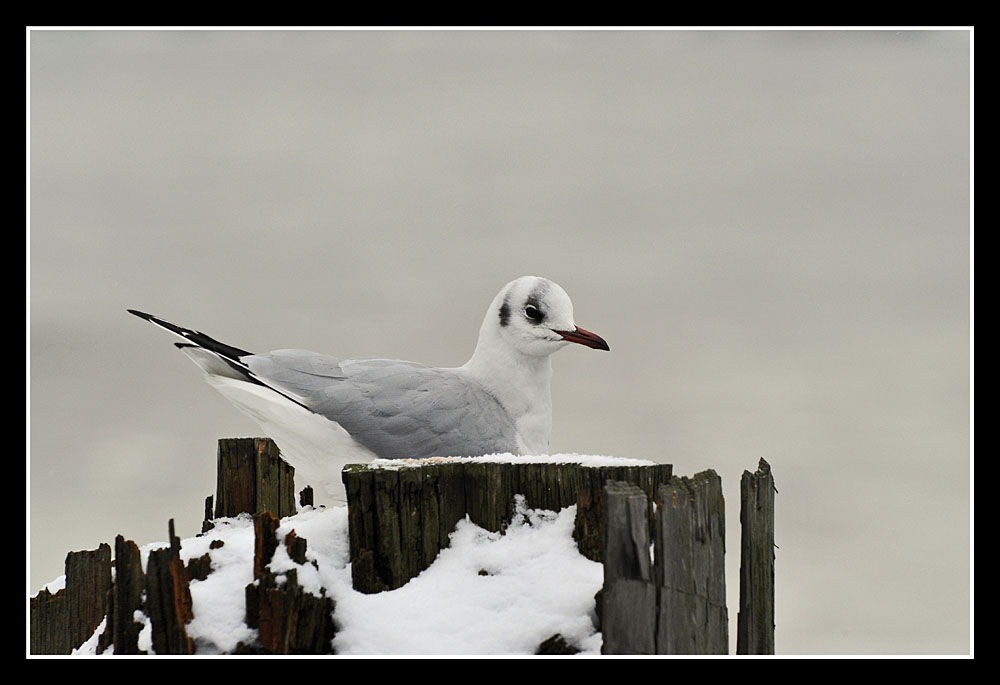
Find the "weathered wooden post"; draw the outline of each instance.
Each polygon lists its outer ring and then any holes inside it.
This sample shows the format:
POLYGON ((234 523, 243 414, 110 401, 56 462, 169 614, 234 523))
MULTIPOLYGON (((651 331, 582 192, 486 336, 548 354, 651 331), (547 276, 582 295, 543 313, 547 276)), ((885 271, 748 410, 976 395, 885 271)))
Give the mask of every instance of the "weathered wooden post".
POLYGON ((97 549, 68 553, 65 562, 66 586, 54 594, 44 590, 30 600, 30 614, 31 634, 28 647, 32 654, 69 654, 92 636, 108 612, 112 583, 110 546, 104 542, 97 549))
POLYGON ((215 501, 215 517, 232 517, 244 512, 253 513, 268 511, 281 517, 295 514, 294 468, 281 459, 277 445, 272 440, 264 438, 219 439, 217 463, 217 491, 215 501))
POLYGON ((107 613, 110 589, 112 584, 111 571, 111 550, 109 545, 101 544, 97 550, 69 553, 66 559, 66 583, 69 630, 69 638, 72 645, 77 646, 89 639, 107 613))
POLYGON ((725 587, 725 511, 720 477, 709 469, 690 478, 672 478, 670 484, 659 487, 655 549, 657 579, 660 589, 657 634, 657 654, 728 654, 728 618, 725 587))
MULTIPOLYGON (((352 571, 355 590, 373 592, 397 588, 432 564, 459 520, 465 517, 488 530, 502 531, 512 519, 515 495, 522 495, 528 508, 558 510, 573 504, 577 507, 574 537, 581 555, 604 564, 605 583, 598 599, 604 654, 727 654, 728 628, 724 578, 725 530, 721 478, 711 470, 686 478, 674 477, 668 464, 585 466, 581 463, 529 460, 441 459, 385 465, 352 466, 345 469, 352 571)), ((141 625, 135 619, 139 612, 150 619, 152 650, 159 654, 192 654, 195 648, 184 627, 193 617, 189 581, 206 578, 212 569, 209 554, 181 564, 179 541, 170 522, 169 547, 152 551, 144 573, 137 545, 118 536, 115 541, 115 579, 111 581, 110 547, 67 555, 65 587, 54 594, 44 590, 31 599, 31 654, 68 654, 91 637, 103 618, 108 622, 96 645, 97 653, 138 654, 141 625)), ((246 623, 259 631, 255 641, 237 646, 236 653, 331 653, 333 603, 322 588, 315 596, 300 586, 297 577, 315 573, 306 557, 306 541, 292 532, 278 540, 279 519, 295 513, 293 470, 279 459, 276 445, 268 439, 219 440, 217 494, 206 501, 204 532, 211 530, 213 516, 254 513, 255 533, 254 582, 245 588, 246 623), (296 567, 274 573, 266 567, 283 546, 296 567)), ((761 459, 756 474, 744 473, 741 485, 741 572, 737 654, 774 654, 774 483, 768 463, 761 459)), ((570 653, 574 649, 556 634, 539 646, 539 653, 570 653)), ((311 492, 304 490, 300 503, 311 506, 311 492)), ((210 550, 224 544, 214 539, 210 550)))
POLYGON ((774 654, 775 649, 774 638, 774 496, 776 489, 769 465, 764 459, 760 459, 757 471, 752 474, 745 470, 741 479, 741 538, 740 601, 737 632, 737 654, 774 654))
POLYGON ((604 584, 600 594, 601 610, 602 654, 655 654, 657 591, 650 554, 650 541, 648 512, 649 500, 645 492, 637 486, 618 481, 609 481, 605 487, 605 519, 604 584))
MULTIPOLYGON (((331 654, 334 629, 332 614, 335 605, 330 597, 309 594, 298 582, 298 570, 293 568, 277 574, 267 568, 280 544, 276 534, 281 520, 266 511, 254 515, 255 548, 254 561, 254 582, 245 587, 246 624, 258 630, 259 649, 244 647, 241 651, 245 653, 284 654, 331 654)), ((307 542, 292 531, 284 537, 284 545, 290 559, 301 567, 307 564, 306 556, 307 542)))
POLYGON ((649 500, 658 485, 669 481, 673 469, 670 464, 649 464, 622 466, 585 466, 581 463, 524 461, 499 462, 474 458, 451 460, 444 459, 386 465, 348 465, 342 473, 347 495, 353 588, 359 592, 372 593, 399 588, 430 565, 445 546, 457 522, 467 515, 474 524, 499 533, 511 520, 515 495, 523 495, 528 508, 558 511, 567 506, 577 505, 577 519, 574 536, 581 554, 594 561, 604 560, 603 512, 604 504, 603 485, 610 480, 622 480, 638 485, 647 496, 647 522, 651 508, 649 500))
POLYGON ((33 655, 69 655, 75 646, 69 643, 68 611, 66 605, 66 596, 65 587, 54 593, 45 588, 30 598, 30 618, 29 653, 33 655))
POLYGON ((174 524, 172 518, 169 523, 170 546, 150 551, 146 572, 146 612, 152 623, 152 648, 158 654, 190 655, 194 653, 194 644, 186 632, 186 625, 193 618, 192 605, 187 571, 180 559, 180 540, 174 535, 174 524))
MULTIPOLYGON (((115 654, 138 654, 141 625, 133 620, 138 610, 150 618, 152 650, 159 654, 192 654, 195 648, 184 627, 193 617, 189 581, 193 578, 205 579, 212 568, 207 554, 184 565, 180 559, 180 543, 169 521, 169 546, 151 551, 144 571, 137 545, 118 535, 115 541, 115 577, 112 583, 110 546, 105 543, 95 550, 67 554, 65 587, 54 593, 44 590, 30 598, 30 626, 29 649, 31 654, 69 654, 92 636, 104 618, 107 623, 96 645, 100 654, 113 645, 115 654)), ((243 513, 273 512, 275 519, 294 514, 294 469, 280 458, 276 443, 264 438, 220 439, 217 458, 217 488, 214 515, 230 517, 243 513)), ((303 626, 300 605, 317 606, 308 599, 292 601, 291 616, 303 626)), ((202 533, 212 529, 213 497, 208 497, 202 533)), ((293 651, 302 649, 303 641, 285 639, 276 643, 293 651)), ((297 537, 292 543, 295 558, 304 555, 305 540, 297 537)), ((311 491, 303 492, 303 506, 311 503, 311 491)), ((314 619, 320 621, 324 614, 319 610, 314 619)), ((302 634, 313 632, 309 627, 302 634)))
POLYGON ((136 543, 118 535, 115 540, 115 577, 112 595, 112 610, 110 614, 110 642, 114 644, 114 654, 119 655, 132 655, 141 653, 138 646, 138 641, 141 625, 134 621, 135 612, 143 608, 142 597, 145 585, 145 576, 142 568, 140 552, 136 543))

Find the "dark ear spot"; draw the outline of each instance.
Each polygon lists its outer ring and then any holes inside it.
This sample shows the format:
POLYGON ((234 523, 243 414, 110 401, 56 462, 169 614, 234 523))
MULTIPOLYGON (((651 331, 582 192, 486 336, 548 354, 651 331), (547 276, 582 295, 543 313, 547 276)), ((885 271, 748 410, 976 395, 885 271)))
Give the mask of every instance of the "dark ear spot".
POLYGON ((508 325, 510 317, 510 308, 508 302, 505 300, 499 310, 499 321, 502 328, 508 325))

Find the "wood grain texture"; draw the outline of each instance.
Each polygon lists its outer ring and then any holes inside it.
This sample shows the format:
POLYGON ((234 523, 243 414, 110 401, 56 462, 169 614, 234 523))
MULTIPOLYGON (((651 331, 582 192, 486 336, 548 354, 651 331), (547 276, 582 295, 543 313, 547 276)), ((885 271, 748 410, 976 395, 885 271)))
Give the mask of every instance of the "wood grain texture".
POLYGON ((605 509, 604 583, 601 593, 601 630, 603 638, 602 654, 655 654, 657 592, 650 553, 650 536, 648 514, 648 497, 640 487, 620 481, 609 481, 605 487, 605 509))
POLYGON ((456 524, 467 516, 475 525, 500 533, 513 517, 515 495, 523 495, 528 508, 558 511, 568 506, 578 507, 574 537, 582 554, 595 562, 603 560, 603 486, 611 478, 631 482, 647 495, 645 519, 649 522, 652 510, 650 500, 654 487, 669 480, 673 468, 667 464, 621 467, 594 467, 573 463, 492 462, 478 461, 430 461, 393 467, 346 466, 342 474, 347 495, 353 586, 360 592, 371 593, 398 588, 428 567, 447 544, 456 524))
POLYGON ((217 479, 215 505, 215 517, 234 517, 241 513, 254 514, 263 511, 269 511, 278 516, 283 517, 295 514, 294 468, 281 459, 278 447, 272 440, 265 438, 234 438, 219 440, 217 456, 217 479))
POLYGON ((688 478, 673 477, 670 483, 660 487, 657 502, 655 553, 658 584, 660 588, 657 633, 657 654, 728 654, 728 618, 725 587, 725 510, 720 477, 713 471, 709 470, 688 478))
POLYGON ((777 491, 769 464, 761 458, 756 473, 744 472, 741 479, 741 534, 740 601, 737 625, 737 654, 774 654, 775 648, 774 638, 775 624, 774 607, 775 595, 774 572, 775 559, 774 530, 774 496, 777 491))
POLYGON ((185 626, 193 618, 192 603, 186 569, 180 558, 180 541, 174 534, 174 525, 172 519, 169 523, 170 546, 149 552, 146 573, 146 613, 152 623, 152 648, 157 655, 189 655, 194 653, 194 641, 187 635, 185 626))

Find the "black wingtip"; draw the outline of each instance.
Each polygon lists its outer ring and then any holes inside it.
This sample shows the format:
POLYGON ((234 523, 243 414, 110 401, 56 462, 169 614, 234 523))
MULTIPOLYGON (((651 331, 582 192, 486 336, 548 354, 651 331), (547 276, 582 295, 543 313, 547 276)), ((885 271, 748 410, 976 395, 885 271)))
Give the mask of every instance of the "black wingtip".
POLYGON ((153 315, 132 309, 126 309, 127 312, 161 327, 186 339, 191 342, 174 342, 175 347, 181 350, 192 348, 204 349, 215 354, 248 382, 268 388, 305 409, 313 411, 301 401, 271 385, 265 383, 255 376, 244 363, 240 361, 241 357, 253 355, 252 353, 220 342, 204 334, 194 330, 181 327, 161 319, 153 315))
POLYGON ((125 310, 129 313, 146 320, 150 320, 154 318, 154 316, 137 310, 130 309, 125 310))
POLYGON ((237 360, 241 357, 251 355, 251 352, 222 343, 198 331, 181 327, 147 313, 132 309, 127 309, 127 312, 152 323, 190 341, 187 346, 191 345, 204 348, 231 360, 237 360))

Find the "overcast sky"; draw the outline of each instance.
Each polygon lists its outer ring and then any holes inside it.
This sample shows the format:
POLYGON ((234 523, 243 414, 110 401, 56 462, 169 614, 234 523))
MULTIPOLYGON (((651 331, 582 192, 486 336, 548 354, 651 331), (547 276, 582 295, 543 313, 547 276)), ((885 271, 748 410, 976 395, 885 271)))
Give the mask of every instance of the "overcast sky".
POLYGON ((33 31, 29 35, 29 566, 29 592, 60 575, 66 551, 93 548, 120 533, 141 544, 164 539, 170 517, 183 538, 199 533, 205 496, 215 493, 215 440, 261 432, 209 386, 163 332, 125 313, 126 307, 149 311, 248 350, 301 347, 344 357, 382 355, 447 367, 463 364, 471 353, 485 309, 502 285, 523 274, 543 275, 560 283, 573 298, 577 323, 609 340, 610 354, 573 346, 554 357, 552 450, 655 459, 685 476, 711 467, 722 475, 728 506, 729 614, 738 614, 739 477, 766 457, 777 479, 777 648, 780 653, 966 653, 970 652, 970 33, 964 31, 33 31))

